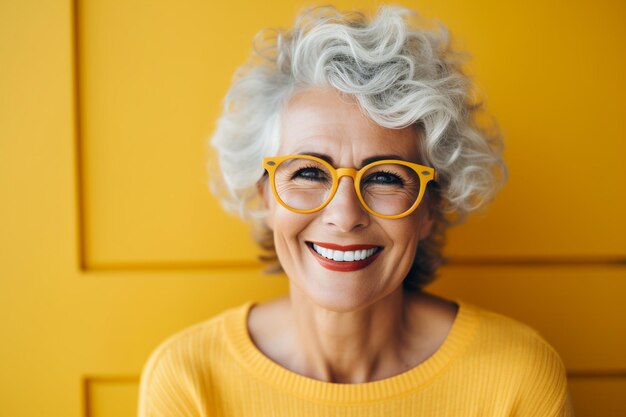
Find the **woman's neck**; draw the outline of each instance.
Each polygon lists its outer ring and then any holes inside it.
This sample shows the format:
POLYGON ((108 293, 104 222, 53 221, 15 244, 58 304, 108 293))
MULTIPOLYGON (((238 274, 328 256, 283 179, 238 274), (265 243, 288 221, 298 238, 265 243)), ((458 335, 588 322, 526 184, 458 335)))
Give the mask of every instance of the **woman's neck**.
POLYGON ((290 293, 290 302, 292 321, 291 332, 292 353, 288 367, 295 372, 318 380, 341 383, 360 383, 381 379, 395 375, 407 370, 416 364, 410 359, 415 357, 414 345, 415 341, 414 323, 409 320, 410 302, 401 288, 373 304, 356 311, 344 312, 329 311, 315 304, 296 288, 292 286, 290 293))

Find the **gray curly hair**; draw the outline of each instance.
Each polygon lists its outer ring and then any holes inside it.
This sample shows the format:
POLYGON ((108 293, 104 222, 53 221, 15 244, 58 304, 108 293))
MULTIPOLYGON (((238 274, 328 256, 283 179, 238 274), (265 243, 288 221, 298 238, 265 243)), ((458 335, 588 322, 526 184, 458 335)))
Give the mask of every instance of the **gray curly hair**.
POLYGON ((451 49, 449 33, 444 25, 411 25, 413 12, 407 8, 383 6, 372 19, 359 12, 342 13, 332 7, 305 9, 298 17, 293 28, 288 30, 264 30, 257 35, 252 55, 247 64, 239 68, 224 101, 223 111, 212 139, 220 164, 210 163, 211 187, 226 209, 252 222, 255 239, 270 255, 261 259, 273 260, 280 271, 272 234, 263 221, 265 214, 256 185, 263 176, 262 157, 275 155, 278 149, 280 113, 294 92, 307 87, 330 87, 355 98, 364 114, 381 126, 395 129, 413 126, 419 131, 423 162, 437 169, 438 180, 428 191, 429 206, 435 220, 432 233, 419 244, 413 265, 404 281, 405 289, 418 290, 435 278, 435 272, 443 261, 442 250, 447 227, 463 220, 469 212, 478 209, 491 199, 506 179, 506 167, 501 157, 502 140, 494 124, 488 127, 478 124, 477 115, 482 109, 471 83, 460 67, 465 56, 451 49))

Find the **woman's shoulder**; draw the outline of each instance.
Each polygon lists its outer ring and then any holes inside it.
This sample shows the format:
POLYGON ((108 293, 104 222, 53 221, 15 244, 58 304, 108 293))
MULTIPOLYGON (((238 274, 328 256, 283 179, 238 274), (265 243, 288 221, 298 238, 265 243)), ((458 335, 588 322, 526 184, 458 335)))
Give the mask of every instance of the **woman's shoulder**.
POLYGON ((223 337, 224 328, 240 320, 245 320, 245 316, 252 303, 247 303, 240 306, 228 309, 206 320, 188 326, 176 332, 165 339, 154 348, 144 366, 143 374, 153 373, 159 370, 166 370, 180 372, 185 368, 196 369, 200 362, 204 362, 210 359, 212 351, 223 349, 226 342, 223 337))
POLYGON ((465 303, 464 307, 474 313, 478 320, 475 335, 463 358, 459 363, 467 373, 472 374, 478 379, 499 380, 509 387, 515 387, 517 407, 520 415, 557 415, 557 410, 569 409, 572 405, 567 404, 567 374, 564 362, 557 351, 537 329, 530 325, 507 315, 465 303))
POLYGON ((478 322, 474 339, 468 349, 467 361, 474 360, 484 368, 489 365, 493 369, 497 369, 499 373, 506 376, 511 383, 518 383, 530 390, 555 390, 561 392, 565 389, 566 381, 566 368, 560 356, 556 350, 539 331, 529 324, 504 314, 470 304, 464 303, 464 307, 475 314, 478 322))
POLYGON ((528 349, 547 350, 556 354, 555 350, 542 334, 535 328, 531 325, 506 314, 497 312, 486 308, 480 307, 470 303, 460 302, 468 310, 476 316, 478 322, 477 331, 477 341, 484 348, 492 345, 500 348, 504 347, 513 352, 522 351, 527 351, 528 349))
POLYGON ((251 303, 227 310, 216 316, 178 331, 164 340, 153 350, 143 368, 140 381, 139 402, 139 417, 156 415, 156 410, 167 410, 173 415, 201 416, 200 410, 204 410, 210 407, 213 375, 223 363, 228 351, 223 330, 231 323, 238 323, 240 318, 244 317, 251 303), (193 414, 189 410, 195 410, 193 414))

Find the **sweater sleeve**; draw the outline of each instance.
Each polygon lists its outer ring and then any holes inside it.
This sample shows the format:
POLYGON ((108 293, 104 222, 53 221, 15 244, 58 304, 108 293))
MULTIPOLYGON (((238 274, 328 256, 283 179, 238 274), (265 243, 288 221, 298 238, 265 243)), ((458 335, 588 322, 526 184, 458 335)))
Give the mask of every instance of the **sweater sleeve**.
POLYGON ((144 367, 141 378, 139 390, 138 417, 207 417, 205 397, 201 381, 193 367, 193 358, 189 357, 188 349, 181 345, 166 341, 153 352, 144 367))
POLYGON ((574 417, 571 399, 567 387, 566 369, 558 353, 536 332, 537 342, 533 349, 528 351, 526 358, 523 362, 524 375, 514 414, 517 417, 574 417))

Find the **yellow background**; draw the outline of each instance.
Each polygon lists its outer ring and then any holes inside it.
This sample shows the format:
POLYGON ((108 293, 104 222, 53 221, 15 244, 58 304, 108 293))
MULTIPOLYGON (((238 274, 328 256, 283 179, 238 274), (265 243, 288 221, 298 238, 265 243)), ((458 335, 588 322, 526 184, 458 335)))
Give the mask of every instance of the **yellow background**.
MULTIPOLYGON (((285 277, 260 275, 255 251, 244 225, 223 213, 206 188, 207 140, 235 68, 246 60, 254 33, 262 27, 289 26, 304 2, 208 1, 0 0, 0 408, 0 417, 43 416, 134 416, 138 377, 147 357, 158 343, 178 330, 248 300, 264 300, 286 292, 285 277)), ((451 233, 448 251, 451 261, 430 290, 448 297, 456 297, 522 320, 537 328, 564 357, 577 416, 626 416, 626 217, 625 75, 626 2, 613 0, 555 2, 535 0, 509 2, 424 0, 399 2, 448 24, 457 46, 473 54, 468 68, 505 133, 511 180, 491 207, 451 233)), ((340 8, 374 8, 376 1, 335 1, 340 8)))

